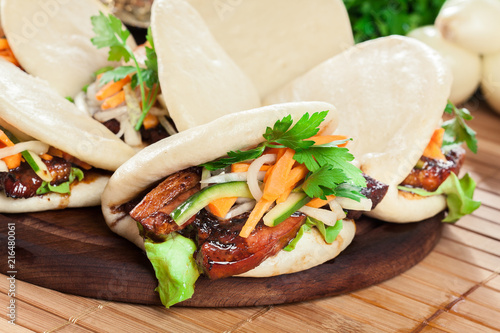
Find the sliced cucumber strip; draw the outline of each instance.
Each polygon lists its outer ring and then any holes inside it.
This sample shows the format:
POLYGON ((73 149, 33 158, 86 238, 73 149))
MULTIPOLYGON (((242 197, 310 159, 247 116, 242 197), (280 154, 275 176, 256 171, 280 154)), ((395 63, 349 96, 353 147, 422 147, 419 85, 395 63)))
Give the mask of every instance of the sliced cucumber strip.
POLYGON ((39 177, 44 181, 49 182, 51 182, 53 179, 47 167, 43 162, 39 156, 31 151, 26 150, 22 152, 22 156, 39 177))
POLYGON ((285 202, 278 204, 267 213, 263 218, 264 224, 271 227, 277 225, 285 220, 289 217, 300 208, 307 204, 311 199, 303 192, 298 192, 296 193, 291 193, 285 202))
POLYGON ((212 201, 217 199, 229 197, 236 197, 253 198, 249 190, 246 182, 229 182, 214 185, 206 188, 196 193, 175 209, 170 215, 173 220, 179 225, 182 225, 198 212, 206 206, 212 201))

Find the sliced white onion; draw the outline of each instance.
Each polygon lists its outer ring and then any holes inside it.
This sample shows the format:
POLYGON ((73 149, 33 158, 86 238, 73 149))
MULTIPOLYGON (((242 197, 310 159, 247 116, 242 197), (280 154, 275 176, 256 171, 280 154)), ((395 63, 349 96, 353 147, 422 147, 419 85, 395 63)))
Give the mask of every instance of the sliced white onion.
POLYGON ((163 108, 166 112, 166 115, 169 115, 167 106, 163 95, 162 94, 158 94, 157 96, 157 100, 159 103, 163 108))
POLYGON ((39 156, 31 151, 27 151, 31 156, 31 157, 38 167, 39 170, 35 172, 43 181, 50 182, 54 179, 53 178, 51 174, 46 165, 39 156))
POLYGON ((205 168, 202 168, 201 179, 201 189, 203 189, 207 187, 208 185, 207 183, 203 183, 204 180, 210 178, 211 176, 211 171, 205 168))
POLYGON ((247 174, 247 183, 250 191, 252 195, 257 201, 261 199, 263 194, 260 185, 258 177, 261 168, 264 164, 268 163, 274 163, 276 160, 276 154, 267 154, 261 156, 253 161, 250 165, 247 174))
POLYGON ((330 226, 334 226, 337 220, 338 220, 337 213, 330 210, 323 209, 319 208, 313 208, 308 206, 304 206, 299 209, 299 211, 309 216, 322 222, 326 225, 330 226))
POLYGON ((343 219, 347 216, 346 215, 341 205, 334 199, 329 202, 329 206, 331 211, 336 213, 337 217, 337 220, 343 219))
POLYGON ((360 202, 358 202, 352 199, 343 197, 336 197, 335 200, 345 209, 347 209, 359 211, 370 211, 372 207, 372 203, 371 199, 366 198, 362 198, 361 197, 360 202))
MULTIPOLYGON (((225 183, 235 181, 247 181, 248 172, 237 172, 235 173, 225 173, 210 177, 211 178, 203 179, 199 182, 203 184, 218 183, 225 183)), ((263 180, 265 175, 265 171, 259 171, 257 174, 257 179, 261 181, 263 180)))
POLYGON ((160 123, 165 129, 170 136, 175 134, 178 133, 176 129, 174 127, 167 119, 165 116, 159 116, 158 118, 160 123))
POLYGON ((120 129, 121 127, 124 131, 124 142, 130 146, 134 147, 138 147, 142 145, 142 140, 140 132, 135 130, 129 120, 125 115, 124 117, 123 117, 119 119, 120 123, 120 129))
POLYGON ((9 170, 6 163, 2 160, 0 160, 0 172, 9 172, 9 170))
POLYGON ((231 218, 239 215, 252 210, 256 203, 255 199, 250 201, 239 205, 238 205, 234 207, 226 214, 225 219, 229 219, 231 218))
POLYGON ((155 116, 168 116, 168 111, 165 109, 164 108, 152 107, 149 111, 149 113, 155 116))
POLYGON ((236 204, 240 204, 252 201, 254 201, 254 199, 248 198, 239 197, 238 199, 237 197, 236 204))
POLYGON ((0 148, 0 159, 20 153, 26 150, 29 150, 38 155, 46 153, 49 149, 49 145, 39 141, 28 141, 26 142, 22 142, 10 147, 0 148))
POLYGON ((102 123, 108 121, 112 119, 117 119, 122 117, 122 116, 127 114, 127 108, 126 106, 122 106, 111 110, 101 111, 95 113, 94 116, 95 119, 102 123))

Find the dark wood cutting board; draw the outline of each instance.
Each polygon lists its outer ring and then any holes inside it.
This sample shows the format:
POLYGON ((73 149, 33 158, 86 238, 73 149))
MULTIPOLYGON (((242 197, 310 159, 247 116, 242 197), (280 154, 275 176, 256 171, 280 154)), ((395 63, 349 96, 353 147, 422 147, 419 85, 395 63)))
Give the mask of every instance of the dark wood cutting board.
MULTIPOLYGON (((111 232, 105 224, 100 209, 101 208, 72 209, 26 214, 0 214, 0 243, 7 244, 8 223, 15 223, 16 251, 16 278, 40 286, 67 293, 101 299, 146 304, 161 304, 158 295, 154 290, 157 284, 154 272, 145 254, 131 243, 111 232)), ((303 272, 269 278, 231 278, 213 281, 203 278, 198 279, 193 298, 177 305, 199 307, 227 307, 264 305, 296 302, 345 293, 379 283, 403 272, 422 260, 432 249, 440 238, 442 214, 419 223, 403 224, 391 224, 364 217, 357 222, 357 231, 353 243, 338 257, 324 264, 303 272)), ((0 261, 1 272, 5 274, 9 269, 6 259, 0 261)), ((7 257, 7 245, 2 245, 2 259, 7 257)))

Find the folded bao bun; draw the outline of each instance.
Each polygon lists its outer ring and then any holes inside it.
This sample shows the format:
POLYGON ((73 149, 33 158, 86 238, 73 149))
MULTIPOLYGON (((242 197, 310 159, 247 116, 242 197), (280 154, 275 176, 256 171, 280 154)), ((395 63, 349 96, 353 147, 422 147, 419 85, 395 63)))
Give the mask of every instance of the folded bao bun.
MULTIPOLYGON (((33 138, 63 151, 97 168, 113 171, 117 168, 134 154, 134 150, 121 141, 103 125, 88 117, 79 113, 75 106, 50 88, 47 82, 29 75, 10 63, 0 60, 0 103, 0 124, 10 130, 19 138, 24 140, 33 138)), ((98 205, 107 176, 92 177, 91 182, 84 180, 71 187, 71 196, 54 194, 33 197, 26 199, 15 199, 0 195, 0 212, 24 212, 82 206, 98 205)))
POLYGON ((342 0, 278 0, 224 1, 188 0, 201 15, 219 43, 229 55, 252 80, 262 99, 266 96, 316 65, 354 45, 352 30, 346 9, 342 0))
POLYGON ((402 223, 418 221, 433 216, 446 207, 445 196, 422 197, 406 194, 397 190, 397 186, 407 177, 421 156, 435 129, 439 127, 450 91, 452 76, 444 61, 437 52, 419 41, 410 38, 390 36, 362 43, 326 61, 271 96, 265 102, 270 104, 280 102, 318 100, 334 104, 339 112, 339 125, 335 133, 352 136, 354 141, 349 144, 349 149, 361 164, 361 169, 370 176, 388 185, 389 189, 385 197, 375 209, 366 214, 383 220, 402 223))
POLYGON ((215 40, 199 15, 185 0, 158 0, 153 3, 151 25, 156 51, 158 56, 159 78, 165 101, 171 117, 180 131, 209 122, 225 114, 260 107, 260 98, 255 88, 250 80, 232 60, 215 40))
MULTIPOLYGON (((144 242, 139 233, 136 221, 127 214, 113 209, 130 201, 167 176, 180 170, 214 160, 225 155, 229 151, 247 148, 262 142, 266 127, 271 126, 278 120, 290 114, 296 122, 304 113, 331 110, 322 125, 322 133, 332 132, 336 128, 338 116, 335 109, 331 104, 320 102, 303 102, 273 105, 231 114, 222 117, 207 124, 187 130, 147 147, 125 163, 114 173, 107 185, 102 197, 102 206, 104 217, 110 229, 144 249, 144 242)), ((353 220, 344 220, 344 227, 334 243, 327 245, 315 229, 299 241, 295 250, 290 252, 280 251, 278 255, 268 259, 259 266, 243 275, 248 276, 268 276, 295 272, 318 265, 338 255, 353 239, 355 231, 353 220)))
MULTIPOLYGON (((74 97, 81 89, 85 85, 93 80, 92 73, 101 68, 113 64, 107 60, 108 54, 107 49, 97 49, 91 42, 91 38, 95 36, 92 27, 90 16, 98 15, 100 11, 106 12, 106 8, 97 0, 72 1, 64 0, 45 1, 41 0, 23 0, 21 5, 19 0, 2 0, 1 19, 4 30, 14 54, 21 65, 28 73, 46 80, 63 97, 69 96, 74 97)), ((135 45, 131 37, 129 45, 135 45)))
POLYGON ((481 90, 485 98, 488 103, 496 112, 500 114, 500 52, 495 54, 485 55, 483 58, 483 68, 481 86, 481 90))

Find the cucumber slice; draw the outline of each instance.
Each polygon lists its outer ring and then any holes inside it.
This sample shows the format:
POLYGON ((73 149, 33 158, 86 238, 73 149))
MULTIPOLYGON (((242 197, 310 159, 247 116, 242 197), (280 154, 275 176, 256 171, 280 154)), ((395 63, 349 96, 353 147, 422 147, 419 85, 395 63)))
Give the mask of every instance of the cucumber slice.
POLYGON ((22 152, 22 156, 39 177, 44 181, 49 182, 51 182, 53 179, 47 167, 43 162, 39 156, 31 151, 26 150, 22 152))
POLYGON ((312 199, 303 192, 298 192, 294 193, 291 193, 285 202, 278 204, 267 213, 263 218, 264 224, 271 227, 277 225, 285 220, 289 217, 300 208, 307 204, 310 200, 312 199))
POLYGON ((218 184, 208 187, 193 195, 175 209, 169 216, 179 225, 182 225, 198 212, 214 200, 227 197, 236 197, 253 198, 249 190, 246 182, 239 181, 237 182, 231 182, 218 184))

